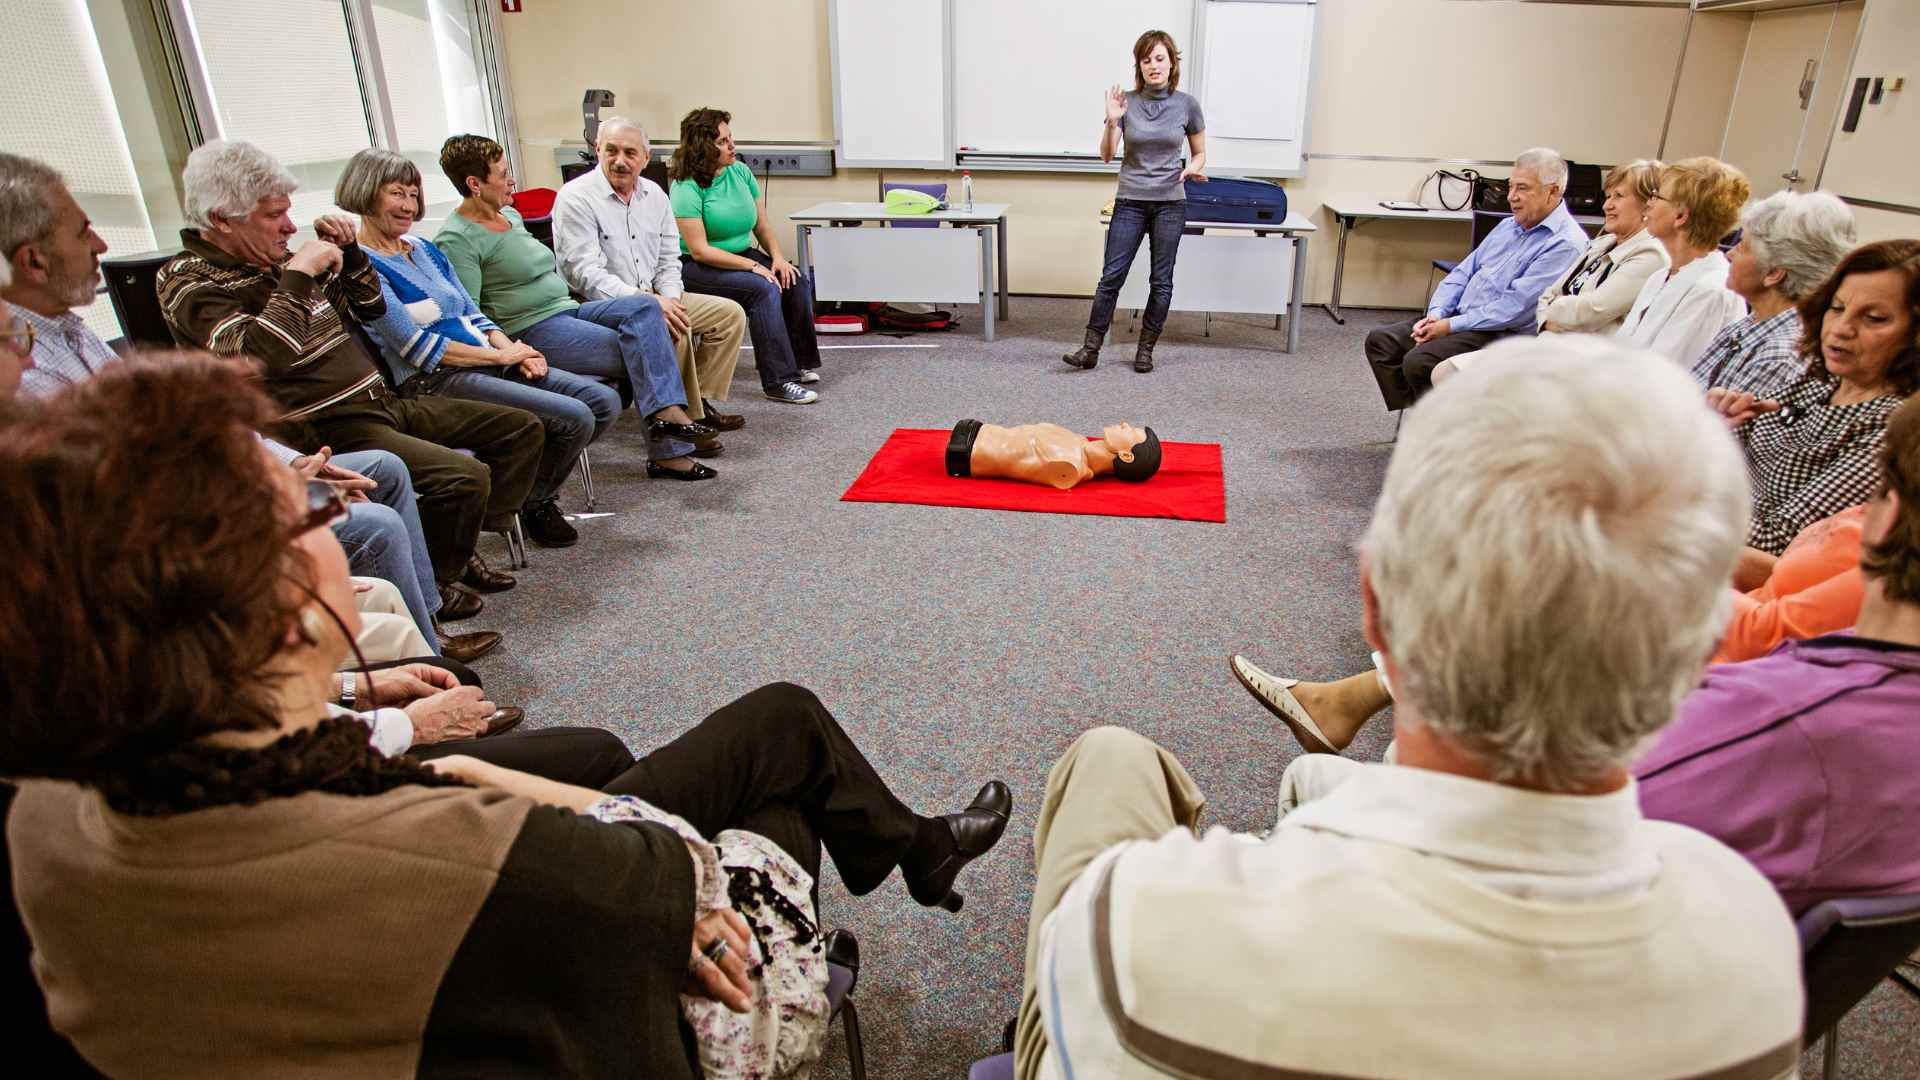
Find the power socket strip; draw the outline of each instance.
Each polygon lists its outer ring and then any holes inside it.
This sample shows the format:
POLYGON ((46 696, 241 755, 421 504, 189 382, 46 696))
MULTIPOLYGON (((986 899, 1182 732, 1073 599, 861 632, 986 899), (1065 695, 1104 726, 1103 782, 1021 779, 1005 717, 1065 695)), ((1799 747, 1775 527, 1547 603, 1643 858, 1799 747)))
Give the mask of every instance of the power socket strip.
POLYGON ((757 175, 826 177, 834 175, 833 151, 829 148, 811 147, 777 148, 741 148, 738 153, 739 159, 747 164, 757 175))

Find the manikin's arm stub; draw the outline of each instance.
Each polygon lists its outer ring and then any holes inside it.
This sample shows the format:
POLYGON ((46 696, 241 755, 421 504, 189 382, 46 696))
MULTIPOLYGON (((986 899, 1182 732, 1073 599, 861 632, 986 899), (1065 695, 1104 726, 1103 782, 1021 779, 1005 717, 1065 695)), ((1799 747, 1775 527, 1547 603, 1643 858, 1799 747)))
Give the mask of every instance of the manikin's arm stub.
MULTIPOLYGON (((1116 472, 1115 460, 1134 461, 1134 449, 1150 439, 1150 433, 1126 423, 1107 426, 1099 439, 1090 440, 1059 425, 1039 423, 1009 427, 965 421, 956 426, 956 440, 963 439, 968 428, 974 429, 965 472, 950 468, 953 475, 1008 479, 1043 484, 1067 491, 1084 480, 1116 472)), ((1152 444, 1155 466, 1158 460, 1158 441, 1152 444)), ((950 444, 950 456, 958 450, 950 444)))

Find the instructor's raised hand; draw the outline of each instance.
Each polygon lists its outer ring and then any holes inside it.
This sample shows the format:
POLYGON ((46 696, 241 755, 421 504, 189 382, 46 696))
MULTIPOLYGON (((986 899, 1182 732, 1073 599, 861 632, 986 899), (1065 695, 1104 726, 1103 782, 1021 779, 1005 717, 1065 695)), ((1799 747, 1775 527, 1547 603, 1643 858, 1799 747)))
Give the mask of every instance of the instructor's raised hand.
POLYGON ((1105 113, 1106 121, 1111 125, 1117 125, 1125 114, 1127 107, 1126 97, 1122 87, 1116 84, 1107 91, 1105 97, 1105 113))

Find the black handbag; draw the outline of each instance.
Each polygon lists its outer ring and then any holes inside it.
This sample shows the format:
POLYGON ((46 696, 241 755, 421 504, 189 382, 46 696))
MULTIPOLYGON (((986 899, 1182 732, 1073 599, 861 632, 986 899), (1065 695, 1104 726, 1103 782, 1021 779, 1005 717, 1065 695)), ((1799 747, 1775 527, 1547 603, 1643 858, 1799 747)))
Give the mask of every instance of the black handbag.
POLYGON ((1436 192, 1442 207, 1449 210, 1472 209, 1501 214, 1511 212, 1507 199, 1508 179, 1487 177, 1468 167, 1458 172, 1442 169, 1430 174, 1430 179, 1436 180, 1436 192), (1468 186, 1467 200, 1460 206, 1449 205, 1443 184, 1448 180, 1468 186))

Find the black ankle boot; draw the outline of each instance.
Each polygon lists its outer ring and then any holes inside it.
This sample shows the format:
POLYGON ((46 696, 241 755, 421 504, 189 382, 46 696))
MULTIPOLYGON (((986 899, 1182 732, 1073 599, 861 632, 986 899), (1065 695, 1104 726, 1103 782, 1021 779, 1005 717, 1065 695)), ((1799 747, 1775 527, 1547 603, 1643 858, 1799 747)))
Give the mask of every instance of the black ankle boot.
POLYGON ((1139 334, 1133 366, 1136 372, 1144 373, 1152 371, 1154 366, 1153 357, 1153 350, 1159 334, 1143 330, 1139 334))
POLYGON ((1011 793, 1003 782, 996 780, 984 785, 964 811, 931 819, 932 828, 948 830, 937 849, 927 850, 929 845, 919 845, 919 856, 932 864, 912 867, 903 859, 902 870, 913 900, 925 906, 938 906, 954 913, 962 909, 963 897, 952 887, 958 873, 966 864, 991 849, 1004 834, 1012 808, 1011 793))
POLYGON ((1078 351, 1063 355, 1063 360, 1071 366, 1081 369, 1091 369, 1097 365, 1098 356, 1104 337, 1103 333, 1088 329, 1085 333, 1084 343, 1078 351))

